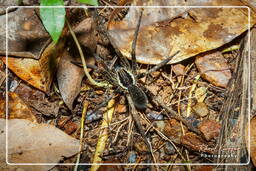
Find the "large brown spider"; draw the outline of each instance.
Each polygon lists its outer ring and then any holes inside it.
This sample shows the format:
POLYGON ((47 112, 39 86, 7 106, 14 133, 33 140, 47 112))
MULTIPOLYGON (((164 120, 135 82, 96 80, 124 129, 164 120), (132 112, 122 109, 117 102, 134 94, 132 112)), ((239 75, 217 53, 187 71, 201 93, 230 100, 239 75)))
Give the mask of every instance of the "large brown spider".
MULTIPOLYGON (((105 79, 107 81, 112 85, 117 88, 114 92, 116 93, 121 91, 125 94, 128 100, 131 111, 132 116, 137 128, 144 139, 150 151, 152 152, 152 147, 145 134, 145 132, 142 127, 137 114, 135 108, 142 111, 146 109, 148 102, 148 98, 146 94, 142 89, 147 89, 138 84, 137 80, 157 70, 167 64, 178 52, 171 56, 167 58, 147 72, 141 74, 137 74, 137 67, 135 50, 136 48, 136 43, 140 26, 143 10, 142 10, 139 16, 138 24, 137 24, 134 35, 134 39, 132 43, 132 50, 131 55, 132 59, 131 63, 124 57, 123 57, 116 47, 115 49, 117 54, 120 61, 120 65, 116 67, 110 67, 105 63, 103 59, 96 54, 94 54, 98 62, 102 64, 103 68, 102 72, 105 79), (129 101, 130 98, 132 102, 132 105, 129 101)), ((105 28, 104 30, 105 34, 106 32, 105 28)), ((107 99, 110 100, 111 98, 107 99)))

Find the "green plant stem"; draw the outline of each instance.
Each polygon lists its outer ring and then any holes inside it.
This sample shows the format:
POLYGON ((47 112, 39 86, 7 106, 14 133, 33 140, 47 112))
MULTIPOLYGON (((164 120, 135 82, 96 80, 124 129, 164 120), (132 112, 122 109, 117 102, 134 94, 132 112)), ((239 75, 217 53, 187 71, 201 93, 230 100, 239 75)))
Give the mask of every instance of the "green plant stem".
POLYGON ((69 22, 68 23, 68 19, 67 21, 66 19, 68 27, 71 34, 75 42, 79 52, 82 62, 85 74, 91 84, 95 86, 102 87, 107 87, 110 85, 104 82, 97 82, 90 76, 86 63, 83 52, 82 51, 81 47, 77 39, 75 34, 72 29, 69 22))

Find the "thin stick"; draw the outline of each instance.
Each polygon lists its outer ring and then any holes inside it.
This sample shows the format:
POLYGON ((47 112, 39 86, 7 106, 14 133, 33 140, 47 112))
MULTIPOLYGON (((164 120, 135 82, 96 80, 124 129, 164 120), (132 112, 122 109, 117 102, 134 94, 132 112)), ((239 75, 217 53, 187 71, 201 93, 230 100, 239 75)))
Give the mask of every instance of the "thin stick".
POLYGON ((147 72, 139 74, 138 74, 136 78, 139 79, 155 71, 159 69, 168 63, 173 57, 177 55, 180 51, 177 51, 177 52, 165 59, 161 62, 155 66, 147 72))
POLYGON ((81 154, 82 149, 83 151, 83 143, 84 127, 84 123, 85 117, 89 103, 88 101, 85 101, 83 107, 82 116, 80 125, 81 129, 80 134, 80 141, 79 152, 77 158, 76 164, 74 170, 75 171, 77 171, 79 165, 81 154))
MULTIPOLYGON (((136 109, 130 96, 131 95, 127 95, 127 99, 130 107, 131 107, 131 112, 130 112, 135 123, 139 131, 139 132, 143 138, 150 151, 152 159, 153 159, 154 163, 157 163, 156 159, 153 153, 152 145, 151 144, 147 138, 144 130, 143 129, 138 117, 136 109)), ((157 165, 156 164, 155 166, 158 171, 159 169, 157 165)))
POLYGON ((199 130, 195 128, 190 124, 181 116, 177 115, 175 111, 169 107, 165 105, 162 101, 156 98, 156 102, 161 106, 167 111, 171 114, 167 116, 171 118, 173 118, 177 120, 182 122, 188 129, 197 134, 201 136, 202 135, 200 131, 199 130))
POLYGON ((132 44, 132 50, 131 54, 132 60, 132 68, 133 74, 135 74, 136 76, 137 72, 137 68, 136 55, 136 45, 138 36, 139 30, 141 23, 142 16, 143 12, 143 8, 140 13, 138 22, 135 30, 134 37, 132 44))
POLYGON ((94 80, 93 79, 90 75, 87 67, 84 55, 80 45, 76 37, 76 36, 73 31, 68 20, 66 20, 67 22, 68 27, 71 34, 75 42, 79 52, 82 62, 85 74, 86 75, 88 79, 91 84, 99 87, 107 87, 109 84, 102 82, 97 82, 94 80))

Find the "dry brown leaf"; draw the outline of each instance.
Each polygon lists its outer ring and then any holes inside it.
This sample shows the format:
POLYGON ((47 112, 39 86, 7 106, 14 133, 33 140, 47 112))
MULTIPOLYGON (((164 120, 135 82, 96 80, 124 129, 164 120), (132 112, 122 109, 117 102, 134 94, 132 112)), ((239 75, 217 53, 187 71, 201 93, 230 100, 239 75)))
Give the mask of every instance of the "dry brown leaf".
MULTIPOLYGON (((45 30, 40 20, 36 14, 37 9, 19 8, 12 12, 8 13, 8 52, 9 56, 14 56, 34 58, 39 59, 40 54, 46 45, 47 41, 50 37, 48 33, 45 30)), ((0 27, 1 32, 0 37, 0 42, 5 42, 6 38, 5 34, 6 24, 1 24, 0 27)), ((0 43, 0 54, 5 56, 5 43, 0 43)), ((6 15, 2 15, 0 18, 1 23, 5 23, 6 15)))
POLYGON ((227 87, 228 83, 231 78, 232 75, 226 60, 220 52, 214 52, 216 53, 207 54, 204 56, 198 56, 195 61, 195 63, 198 69, 201 76, 202 77, 206 80, 213 84, 213 85, 225 88, 227 87))
POLYGON ((175 143, 180 143, 180 139, 183 133, 182 134, 182 129, 180 123, 174 119, 171 119, 165 123, 165 126, 163 131, 165 135, 172 139, 175 143))
POLYGON ((199 125, 199 129, 203 134, 206 140, 208 141, 214 138, 214 139, 218 139, 216 138, 218 137, 221 130, 221 126, 220 123, 214 120, 203 120, 201 124, 199 125))
MULTIPOLYGON (((34 59, 30 58, 23 58, 9 57, 7 58, 8 62, 8 68, 14 72, 20 78, 36 88, 45 92, 49 91, 53 76, 56 70, 57 65, 59 58, 61 54, 61 50, 64 46, 64 40, 60 40, 58 44, 54 46, 54 43, 49 44, 42 54, 39 60, 34 59)), ((6 64, 6 57, 1 57, 0 59, 6 64)))
POLYGON ((73 109, 72 105, 74 100, 79 93, 81 88, 81 82, 84 75, 84 73, 83 69, 71 63, 72 59, 72 58, 69 53, 70 52, 65 51, 61 59, 60 58, 59 66, 57 72, 57 79, 60 92, 64 102, 69 108, 71 110, 73 109))
MULTIPOLYGON (((8 102, 8 118, 11 119, 24 119, 28 120, 32 122, 37 122, 37 120, 34 114, 31 110, 16 93, 10 92, 7 94, 9 95, 8 102)), ((2 94, 0 94, 0 118, 6 118, 6 101, 5 97, 2 96, 2 94)))
MULTIPOLYGON (((248 29, 248 12, 246 8, 217 8, 200 8, 190 9, 187 16, 179 17, 184 11, 169 8, 155 9, 154 10, 150 9, 145 9, 142 19, 142 25, 138 37, 136 52, 138 62, 149 64, 157 64, 167 57, 180 50, 180 53, 171 60, 170 63, 175 63, 181 61, 197 54, 217 48, 229 42, 248 29)), ((134 31, 138 21, 139 9, 132 8, 122 21, 110 21, 108 29, 110 35, 111 41, 121 52, 126 57, 130 58, 132 40, 134 39, 134 31)), ((217 0, 213 1, 197 2, 192 1, 185 5, 193 5, 197 4, 202 5, 215 5, 219 6, 226 5, 244 5, 241 1, 237 0, 232 1, 224 0, 225 1, 217 0)), ((158 4, 171 5, 166 2, 160 1, 162 2, 156 1, 147 1, 151 4, 158 4)), ((256 18, 254 13, 251 17, 251 25, 255 24, 256 18)), ((145 0, 144 3, 140 3, 140 5, 145 5, 149 4, 145 0)))
POLYGON ((58 114, 59 110, 59 102, 57 99, 54 101, 49 101, 45 94, 41 91, 34 88, 23 83, 20 83, 16 89, 15 90, 15 94, 16 92, 23 101, 24 99, 24 102, 40 114, 44 114, 44 115, 48 116, 52 115, 55 116, 58 114))
MULTIPOLYGON (((66 134, 60 130, 50 125, 33 123, 27 120, 19 119, 8 120, 8 162, 13 163, 50 163, 54 165, 28 166, 20 166, 18 167, 24 169, 27 171, 45 171, 51 169, 56 164, 64 157, 69 157, 79 152, 79 141, 66 134)), ((0 164, 5 162, 5 131, 5 124, 6 120, 0 119, 0 157, 0 164)), ((6 170, 12 167, 11 166, 7 166, 6 170)))
POLYGON ((195 103, 197 104, 193 106, 192 109, 198 116, 203 117, 207 116, 209 114, 209 110, 207 105, 203 102, 197 102, 199 103, 195 103))
POLYGON ((82 21, 74 28, 74 32, 76 33, 78 40, 82 46, 90 48, 93 52, 95 51, 97 43, 96 40, 96 36, 94 26, 94 22, 92 18, 87 18, 82 21))
POLYGON ((207 143, 200 137, 193 133, 189 132, 187 133, 183 136, 181 138, 181 144, 185 145, 188 148, 192 150, 203 152, 207 152, 208 153, 213 154, 215 149, 213 148, 208 147, 207 143))

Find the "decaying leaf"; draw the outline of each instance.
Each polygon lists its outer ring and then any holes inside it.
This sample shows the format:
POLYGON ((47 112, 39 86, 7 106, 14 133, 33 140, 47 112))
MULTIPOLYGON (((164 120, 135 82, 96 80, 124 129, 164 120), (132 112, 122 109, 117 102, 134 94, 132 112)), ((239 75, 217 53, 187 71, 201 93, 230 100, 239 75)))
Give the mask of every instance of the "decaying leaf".
MULTIPOLYGON (((27 8, 18 8, 12 12, 8 13, 8 52, 9 56, 13 56, 26 57, 38 59, 42 50, 45 48, 48 41, 46 41, 50 38, 48 34, 45 30, 40 20, 37 15, 37 9, 27 8)), ((0 42, 6 42, 6 25, 1 23, 0 28, 1 31, 0 36, 0 42)), ((6 48, 5 43, 0 43, 0 54, 5 55, 6 48)), ((0 22, 5 24, 6 19, 6 15, 0 15, 0 22)))
MULTIPOLYGON (((30 58, 23 58, 9 57, 7 58, 8 62, 8 68, 13 71, 16 75, 33 86, 45 92, 49 91, 54 73, 55 73, 59 57, 61 54, 61 50, 64 46, 64 40, 60 41, 56 46, 52 43, 48 45, 48 46, 41 55, 40 59, 39 60, 30 58)), ((2 57, 0 58, 5 64, 6 62, 6 57, 2 57)))
MULTIPOLYGON (((8 100, 8 118, 11 119, 24 119, 28 120, 32 122, 37 122, 36 118, 34 114, 31 110, 16 93, 10 92, 8 92, 9 97, 8 100)), ((2 94, 0 94, 0 118, 6 118, 6 101, 5 97, 2 96, 2 94)))
POLYGON ((202 56, 198 56, 195 61, 195 63, 200 73, 201 77, 202 77, 214 85, 217 86, 225 88, 227 87, 228 83, 231 78, 231 72, 226 60, 220 52, 217 52, 209 54, 202 56))
POLYGON ((92 18, 87 18, 82 21, 74 28, 74 32, 76 33, 78 40, 82 46, 90 48, 93 51, 95 51, 97 43, 96 40, 96 36, 94 26, 94 22, 92 18))
MULTIPOLYGON (((186 6, 183 11, 176 11, 176 9, 168 8, 160 8, 152 10, 154 7, 145 9, 142 18, 142 23, 138 37, 136 52, 138 62, 149 64, 156 64, 160 62, 164 59, 178 51, 181 52, 171 60, 170 63, 175 63, 196 55, 202 52, 208 51, 219 47, 229 42, 248 29, 248 12, 247 8, 196 8, 190 9, 186 6), (190 15, 181 17, 181 13, 190 15), (173 16, 169 14, 173 12, 173 16)), ((125 56, 129 58, 131 57, 131 45, 134 38, 134 31, 137 24, 140 9, 136 9, 132 8, 122 21, 111 21, 108 26, 108 30, 112 42, 121 52, 125 56)), ((215 5, 219 6, 226 5, 231 5, 241 6, 245 4, 238 0, 231 1, 225 0, 224 1, 217 0, 213 1, 198 2, 199 5, 215 5)), ((254 24, 256 20, 255 14, 252 14, 250 26, 254 24)), ((160 4, 156 1, 147 1, 151 4, 160 4)), ((197 4, 193 1, 188 5, 195 5, 197 4)), ((165 2, 164 5, 171 5, 165 2)), ((143 5, 147 5, 146 1, 143 5)))
MULTIPOLYGON (((19 119, 8 120, 8 163, 50 163, 53 165, 29 166, 24 165, 18 167, 24 169, 27 171, 35 171, 33 170, 41 171, 45 171, 50 169, 60 161, 64 157, 69 157, 79 152, 79 141, 69 136, 60 130, 50 125, 33 123, 27 120, 19 119)), ((6 120, 0 118, 0 155, 1 163, 5 162, 5 124, 6 120)), ((11 168, 11 166, 7 166, 6 165, 7 169, 11 168)))
POLYGON ((192 108, 192 109, 194 112, 196 114, 201 117, 204 117, 208 115, 209 114, 209 110, 207 106, 204 102, 199 102, 195 104, 192 108))
POLYGON ((220 123, 214 120, 203 120, 201 124, 199 125, 199 129, 203 134, 206 140, 208 141, 214 138, 215 139, 219 136, 221 127, 220 123))
POLYGON ((72 109, 73 101, 79 93, 81 88, 81 82, 84 75, 84 73, 83 69, 71 63, 72 59, 73 60, 69 53, 70 52, 65 51, 61 59, 60 60, 57 72, 57 79, 60 92, 63 99, 63 100, 69 108, 71 111, 72 109))
POLYGON ((21 99, 25 101, 24 102, 40 114, 42 114, 48 116, 55 116, 58 114, 59 110, 59 102, 57 99, 54 101, 49 101, 49 100, 43 92, 27 85, 21 82, 15 90, 15 93, 18 94, 21 99))
POLYGON ((211 154, 215 152, 214 148, 212 148, 208 147, 207 143, 200 137, 194 134, 194 133, 189 132, 185 134, 185 135, 181 137, 181 143, 190 149, 197 151, 210 153, 211 154))

